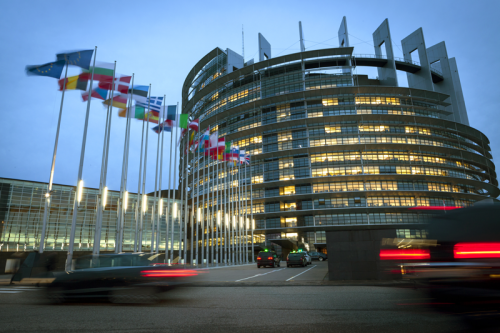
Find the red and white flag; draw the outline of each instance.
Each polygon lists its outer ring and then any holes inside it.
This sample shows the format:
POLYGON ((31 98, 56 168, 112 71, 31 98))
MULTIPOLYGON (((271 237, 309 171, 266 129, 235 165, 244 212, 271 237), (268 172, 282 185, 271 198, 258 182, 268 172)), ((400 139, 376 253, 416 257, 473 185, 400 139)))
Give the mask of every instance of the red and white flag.
POLYGON ((194 119, 196 120, 191 121, 188 125, 189 128, 194 131, 197 132, 199 131, 199 119, 194 119))
MULTIPOLYGON (((123 93, 127 95, 131 80, 131 76, 127 76, 117 75, 114 80, 114 90, 123 93)), ((99 88, 107 90, 112 90, 112 87, 113 81, 111 77, 107 77, 109 78, 105 78, 99 82, 99 88)))

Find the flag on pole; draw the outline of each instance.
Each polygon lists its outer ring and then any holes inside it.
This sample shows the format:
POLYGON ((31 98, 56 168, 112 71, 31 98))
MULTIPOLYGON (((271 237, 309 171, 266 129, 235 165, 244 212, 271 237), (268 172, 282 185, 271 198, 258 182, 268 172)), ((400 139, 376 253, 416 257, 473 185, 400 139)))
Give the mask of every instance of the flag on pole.
POLYGON ((245 150, 240 150, 239 155, 239 160, 240 164, 243 164, 245 161, 245 154, 246 156, 245 150))
POLYGON ((215 149, 211 149, 210 153, 212 157, 212 159, 217 160, 215 159, 220 160, 225 150, 225 138, 223 137, 224 138, 220 138, 219 137, 217 146, 215 149))
POLYGON ((176 116, 177 106, 175 105, 169 105, 167 108, 167 119, 175 121, 176 120, 176 116))
POLYGON ((180 128, 187 129, 188 127, 188 114, 180 114, 178 118, 179 118, 178 125, 180 128))
POLYGON ((163 102, 163 97, 151 97, 148 99, 147 97, 145 102, 139 101, 137 101, 136 105, 144 107, 147 109, 149 105, 150 110, 161 111, 161 107, 163 102))
POLYGON ((131 108, 119 110, 118 115, 121 117, 127 118, 127 114, 129 118, 133 118, 142 120, 146 117, 145 108, 141 107, 134 106, 131 108))
POLYGON ((199 119, 200 118, 196 119, 190 122, 189 123, 188 127, 192 130, 196 132, 200 131, 199 130, 199 119))
MULTIPOLYGON (((114 91, 117 91, 121 93, 126 94, 128 93, 129 85, 130 87, 131 76, 116 75, 115 73, 114 84, 114 91)), ((110 90, 112 90, 113 86, 113 81, 112 77, 108 78, 107 78, 100 81, 98 86, 103 89, 110 90)))
POLYGON ((66 80, 61 78, 58 82, 59 86, 59 91, 62 91, 64 87, 64 81, 66 81, 66 84, 65 89, 68 90, 83 90, 83 91, 87 90, 88 80, 90 79, 90 75, 88 73, 86 74, 82 74, 66 78, 66 80))
POLYGON ((94 81, 100 81, 109 80, 111 81, 113 77, 114 67, 114 63, 98 62, 97 61, 95 67, 91 66, 89 66, 88 71, 86 70, 82 71, 85 73, 92 73, 92 69, 94 68, 94 81))
POLYGON ((26 66, 26 71, 27 75, 32 76, 30 75, 37 76, 45 76, 52 77, 58 79, 60 78, 63 69, 65 64, 65 60, 60 60, 58 61, 49 63, 41 65, 30 66, 26 66))
MULTIPOLYGON (((105 90, 100 88, 96 88, 92 90, 91 97, 103 100, 107 100, 106 99, 108 93, 108 90, 105 90)), ((82 97, 83 101, 87 101, 89 93, 87 91, 83 91, 85 92, 82 92, 82 97)))
POLYGON ((244 159, 244 163, 248 165, 250 165, 250 155, 248 152, 246 155, 245 153, 244 159))
POLYGON ((93 54, 94 50, 80 50, 82 51, 77 51, 69 53, 61 53, 56 55, 58 61, 60 60, 64 60, 68 65, 72 65, 80 67, 84 69, 89 69, 93 54))
POLYGON ((132 94, 132 89, 133 91, 133 93, 132 97, 135 101, 140 102, 146 102, 147 104, 147 99, 149 90, 149 86, 135 85, 137 86, 133 86, 133 89, 131 88, 129 88, 129 94, 132 94))
POLYGON ((128 95, 124 94, 119 95, 115 96, 114 96, 112 102, 111 99, 108 99, 102 103, 105 105, 109 105, 111 103, 112 106, 115 107, 122 109, 126 109, 127 107, 128 95))
POLYGON ((204 134, 200 136, 199 141, 198 139, 199 152, 204 152, 207 148, 208 150, 208 141, 210 137, 209 128, 208 128, 204 134))
POLYGON ((168 120, 166 120, 166 121, 159 125, 152 128, 152 130, 159 134, 162 131, 171 132, 172 128, 172 125, 168 123, 168 120))

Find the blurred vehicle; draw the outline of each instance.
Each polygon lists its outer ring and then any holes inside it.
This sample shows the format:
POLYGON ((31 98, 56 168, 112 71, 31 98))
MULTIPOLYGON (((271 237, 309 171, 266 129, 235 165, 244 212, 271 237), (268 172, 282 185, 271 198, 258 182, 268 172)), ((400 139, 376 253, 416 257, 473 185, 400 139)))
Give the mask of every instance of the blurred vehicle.
POLYGON ((273 267, 280 267, 280 263, 281 259, 276 253, 277 252, 265 250, 258 253, 257 260, 257 268, 268 266, 273 267))
POLYGON ((302 251, 301 249, 300 253, 301 251, 304 255, 306 259, 306 264, 308 265, 312 264, 312 258, 308 252, 306 251, 302 251))
POLYGON ((323 253, 314 251, 309 252, 310 255, 312 260, 317 260, 322 261, 327 260, 327 255, 323 253))
POLYGON ((404 278, 413 280, 428 291, 433 298, 445 301, 469 301, 475 298, 500 300, 500 204, 479 204, 479 205, 466 208, 456 209, 435 217, 429 221, 427 247, 421 246, 421 249, 405 250, 413 252, 413 256, 421 259, 416 262, 406 262, 400 266, 404 278))
POLYGON ((303 267, 305 267, 307 264, 307 260, 305 254, 301 252, 290 252, 287 257, 287 267, 290 267, 295 265, 299 265, 303 267))
POLYGON ((47 288, 47 298, 55 304, 74 299, 105 299, 117 303, 135 303, 154 302, 158 300, 158 294, 173 288, 180 284, 191 282, 191 278, 199 275, 197 270, 187 269, 155 263, 156 254, 134 253, 135 254, 124 253, 120 254, 106 254, 95 257, 91 256, 80 257, 76 261, 74 270, 65 272, 54 272, 55 279, 47 288))

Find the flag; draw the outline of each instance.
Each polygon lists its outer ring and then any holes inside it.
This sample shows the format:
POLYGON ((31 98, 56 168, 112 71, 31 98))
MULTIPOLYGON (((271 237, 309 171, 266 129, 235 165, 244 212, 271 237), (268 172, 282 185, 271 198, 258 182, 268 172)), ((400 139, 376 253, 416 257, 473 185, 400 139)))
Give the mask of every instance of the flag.
MULTIPOLYGON (((139 107, 135 106, 130 109, 129 110, 128 114, 130 118, 132 118, 140 120, 147 121, 147 117, 148 113, 146 111, 143 107, 139 107)), ((156 111, 152 111, 150 112, 149 113, 149 122, 157 124, 159 123, 159 113, 156 111)), ((123 109, 118 112, 120 117, 124 117, 124 119, 127 115, 127 109, 123 109)))
POLYGON ((189 140, 189 146, 192 146, 194 141, 195 132, 193 131, 192 130, 191 136, 189 140))
POLYGON ((244 163, 247 163, 245 164, 250 165, 250 155, 248 152, 246 155, 245 153, 244 159, 244 163))
POLYGON ((52 77, 58 79, 60 78, 63 69, 65 64, 65 60, 58 60, 58 61, 45 64, 36 66, 26 66, 26 71, 27 75, 32 76, 30 75, 37 76, 45 76, 52 77))
POLYGON ((103 102, 104 105, 108 105, 111 103, 112 106, 115 107, 122 109, 126 109, 127 107, 128 95, 122 94, 121 95, 115 96, 113 98, 111 102, 111 99, 109 99, 103 102))
POLYGON ((180 114, 179 117, 179 121, 178 125, 180 128, 187 129, 188 127, 188 114, 180 114))
POLYGON ((205 149, 208 149, 208 141, 210 136, 209 131, 209 127, 204 134, 200 136, 199 141, 198 139, 199 143, 198 145, 199 147, 199 151, 204 153, 205 149))
POLYGON ((169 120, 166 120, 166 121, 159 125, 152 128, 152 130, 159 134, 162 130, 164 131, 171 132, 172 127, 171 120, 169 124, 169 120))
POLYGON ((188 127, 192 130, 196 132, 200 131, 199 130, 199 119, 196 119, 194 120, 190 122, 189 121, 188 127))
POLYGON ((72 65, 80 67, 88 70, 90 66, 90 62, 91 62, 94 50, 84 50, 80 51, 77 51, 69 53, 61 53, 56 55, 58 61, 59 60, 64 60, 68 65, 72 65))
MULTIPOLYGON (((129 87, 131 79, 131 76, 127 76, 117 75, 115 73, 114 86, 114 90, 127 95, 129 87)), ((99 84, 99 88, 105 89, 108 90, 112 90, 113 86, 113 80, 111 76, 110 78, 106 78, 100 81, 99 84)))
POLYGON ((229 156, 229 160, 232 161, 238 161, 239 157, 239 147, 232 147, 229 156))
POLYGON ((61 79, 58 81, 59 87, 59 91, 62 91, 64 86, 64 81, 66 81, 66 84, 65 89, 68 90, 83 90, 83 91, 87 90, 87 86, 89 78, 89 74, 82 74, 70 77, 69 77, 65 79, 61 79))
MULTIPOLYGON (((105 100, 107 96, 108 92, 108 90, 105 90, 100 88, 96 88, 92 90, 92 92, 91 97, 103 100, 105 100)), ((82 97, 83 101, 87 101, 89 93, 86 91, 84 92, 82 92, 82 97)))
POLYGON ((133 91, 133 93, 132 97, 135 101, 140 102, 147 103, 147 99, 149 91, 149 86, 145 86, 137 85, 138 86, 133 86, 133 88, 131 88, 130 87, 129 92, 131 95, 133 91))
POLYGON ((92 69, 94 69, 94 75, 93 79, 96 81, 102 81, 109 80, 111 81, 113 77, 114 65, 114 63, 98 62, 96 62, 95 67, 91 66, 89 66, 88 70, 84 70, 83 72, 85 73, 89 73, 91 78, 92 73, 92 69))
POLYGON ((143 107, 139 107, 133 106, 132 108, 128 109, 124 109, 120 110, 118 114, 121 117, 127 118, 127 110, 128 110, 128 114, 129 118, 133 118, 143 120, 145 117, 145 110, 143 107))
POLYGON ((240 164, 243 164, 245 159, 245 150, 240 150, 239 155, 239 160, 240 164))
POLYGON ((175 105, 169 105, 167 108, 167 119, 172 120, 176 120, 176 114, 177 106, 175 105))
POLYGON ((163 97, 149 97, 151 98, 146 98, 146 100, 145 102, 137 101, 136 105, 138 105, 146 108, 146 110, 149 106, 150 110, 161 111, 161 107, 163 102, 163 97))

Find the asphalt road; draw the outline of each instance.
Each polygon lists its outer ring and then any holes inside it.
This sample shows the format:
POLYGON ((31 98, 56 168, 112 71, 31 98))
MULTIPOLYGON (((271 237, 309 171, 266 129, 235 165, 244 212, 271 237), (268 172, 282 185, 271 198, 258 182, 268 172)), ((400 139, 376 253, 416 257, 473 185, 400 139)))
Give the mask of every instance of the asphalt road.
POLYGON ((204 281, 225 282, 243 282, 247 283, 272 282, 316 281, 323 281, 328 271, 327 262, 323 262, 313 261, 312 264, 305 267, 296 266, 287 268, 284 260, 278 268, 265 267, 257 268, 256 264, 245 265, 232 267, 221 266, 218 268, 212 268, 207 270, 208 273, 203 275, 204 281))
POLYGON ((71 303, 63 305, 50 305, 45 302, 42 288, 12 285, 0 287, 0 332, 118 332, 260 332, 264 331, 279 332, 413 332, 478 332, 477 323, 488 324, 487 332, 499 332, 499 313, 496 308, 453 311, 445 304, 439 304, 421 291, 406 287, 314 285, 315 281, 322 280, 326 272, 326 263, 314 263, 306 268, 275 268, 257 269, 254 265, 226 268, 213 268, 205 277, 207 282, 175 289, 163 294, 161 303, 148 305, 118 305, 106 303, 71 303), (301 286, 290 284, 299 279, 303 282, 301 286), (248 285, 246 280, 255 280, 258 284, 248 285), (210 286, 210 280, 223 283, 210 286))

